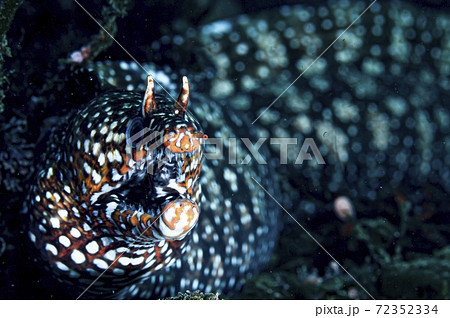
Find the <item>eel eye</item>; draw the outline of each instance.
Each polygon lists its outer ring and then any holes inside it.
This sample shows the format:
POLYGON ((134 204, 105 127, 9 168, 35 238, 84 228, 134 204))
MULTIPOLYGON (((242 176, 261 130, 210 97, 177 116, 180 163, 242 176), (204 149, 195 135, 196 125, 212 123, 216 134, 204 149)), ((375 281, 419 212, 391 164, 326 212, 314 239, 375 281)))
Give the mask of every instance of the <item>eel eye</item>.
POLYGON ((145 131, 142 120, 141 118, 137 117, 130 121, 127 127, 126 134, 126 139, 127 145, 131 147, 132 148, 136 148, 143 140, 144 134, 145 136, 145 131))

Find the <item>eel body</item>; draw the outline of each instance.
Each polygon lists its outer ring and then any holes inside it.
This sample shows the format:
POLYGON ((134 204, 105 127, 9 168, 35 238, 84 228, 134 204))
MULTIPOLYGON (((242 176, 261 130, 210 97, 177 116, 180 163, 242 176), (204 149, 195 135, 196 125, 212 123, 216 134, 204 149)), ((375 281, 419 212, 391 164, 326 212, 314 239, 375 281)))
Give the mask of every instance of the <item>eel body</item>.
POLYGON ((164 296, 185 289, 212 291, 220 291, 240 285, 244 278, 268 258, 260 256, 261 261, 252 261, 255 256, 254 246, 270 252, 275 242, 260 244, 259 237, 271 233, 268 226, 262 227, 262 219, 252 220, 251 214, 267 214, 265 204, 258 202, 257 196, 261 194, 247 175, 247 191, 252 191, 253 198, 245 204, 233 198, 240 182, 237 173, 248 173, 241 170, 235 172, 221 160, 206 164, 203 174, 207 175, 203 183, 208 199, 201 205, 201 173, 206 137, 199 123, 187 108, 189 89, 187 78, 183 77, 183 88, 177 100, 154 94, 154 80, 149 76, 145 94, 128 91, 113 91, 102 94, 72 114, 52 132, 35 185, 30 190, 29 208, 31 219, 30 238, 40 251, 47 268, 62 281, 69 284, 71 293, 94 297, 151 297, 164 296), (221 174, 227 188, 222 190, 215 176, 221 174), (229 225, 232 219, 240 221, 229 225), (257 233, 252 227, 258 224, 257 233))
MULTIPOLYGON (((195 66, 202 69, 201 73, 189 75, 191 85, 190 108, 184 111, 186 88, 177 101, 155 95, 155 108, 164 115, 149 111, 153 108, 144 72, 133 62, 107 62, 97 64, 98 72, 112 84, 129 91, 106 92, 71 115, 51 134, 38 179, 32 188, 28 205, 32 220, 31 239, 42 253, 43 262, 65 282, 70 282, 76 296, 95 281, 86 295, 112 297, 157 297, 175 294, 179 290, 237 291, 247 279, 269 261, 284 215, 255 181, 261 184, 301 222, 312 218, 318 224, 330 217, 335 198, 347 197, 361 216, 368 218, 376 216, 398 219, 394 212, 383 210, 393 204, 399 211, 407 201, 411 216, 425 219, 448 211, 450 184, 450 113, 448 107, 450 84, 450 19, 448 13, 424 9, 402 1, 330 1, 326 4, 287 6, 216 22, 195 29, 181 30, 149 45, 156 57, 179 66, 178 74, 188 70, 193 45, 204 47, 207 62, 200 54, 195 66), (148 222, 164 212, 172 211, 197 222, 183 223, 176 236, 157 227, 147 234, 148 222), (138 147, 147 134, 139 134, 143 127, 160 133, 164 151, 152 156, 138 147), (296 164, 305 138, 313 138, 326 164, 321 166, 314 160, 296 164), (250 138, 253 144, 266 137, 265 164, 257 164, 256 158, 246 159, 249 152, 239 138, 250 138), (223 139, 222 158, 201 158, 208 148, 204 136, 223 139), (280 161, 280 140, 271 143, 268 138, 283 138, 287 149, 286 163, 280 161), (144 166, 151 168, 152 174, 142 172, 144 166)), ((162 71, 154 70, 153 75, 172 93, 176 87, 169 66, 162 71)), ((441 246, 447 244, 441 239, 430 246, 441 246)))

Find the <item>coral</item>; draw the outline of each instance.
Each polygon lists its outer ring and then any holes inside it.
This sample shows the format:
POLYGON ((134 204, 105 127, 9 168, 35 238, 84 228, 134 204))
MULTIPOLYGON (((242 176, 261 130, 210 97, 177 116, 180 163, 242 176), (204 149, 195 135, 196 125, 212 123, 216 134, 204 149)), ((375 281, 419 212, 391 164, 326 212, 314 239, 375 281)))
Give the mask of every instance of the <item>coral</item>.
POLYGON ((25 120, 14 117, 7 123, 3 124, 0 128, 0 150, 0 188, 2 191, 13 191, 15 192, 23 190, 22 180, 30 176, 34 170, 33 165, 33 145, 28 143, 26 140, 27 125, 25 120))
POLYGON ((179 292, 177 296, 164 298, 163 300, 219 300, 219 294, 209 293, 204 293, 199 290, 192 292, 188 290, 185 293, 179 292))
POLYGON ((10 26, 16 12, 17 8, 21 5, 22 1, 10 0, 5 0, 0 3, 0 75, 0 113, 2 113, 4 109, 3 100, 5 96, 5 90, 8 83, 8 72, 3 70, 3 65, 5 57, 11 57, 11 52, 8 46, 8 43, 6 38, 6 34, 10 26))
POLYGON ((447 259, 432 258, 428 255, 424 255, 408 262, 404 261, 399 262, 395 262, 383 268, 380 279, 381 283, 381 291, 384 297, 391 299, 449 299, 450 277, 450 265, 447 259))
POLYGON ((101 28, 98 34, 93 36, 90 42, 84 46, 79 50, 72 52, 69 57, 60 61, 60 63, 76 64, 80 64, 87 61, 91 61, 112 44, 117 33, 118 28, 117 25, 117 18, 124 18, 127 14, 127 10, 130 4, 130 0, 123 1, 109 0, 107 5, 103 6, 101 11, 102 19, 99 23, 101 28))
MULTIPOLYGON (((392 202, 384 209, 393 212, 387 216, 383 213, 378 214, 386 217, 372 216, 365 211, 360 211, 365 217, 354 221, 348 232, 343 232, 342 228, 349 225, 337 223, 331 219, 327 222, 322 221, 319 228, 311 230, 312 235, 325 246, 365 289, 376 299, 450 299, 450 273, 450 249, 446 244, 450 231, 447 225, 439 223, 439 218, 444 217, 443 213, 437 213, 430 217, 428 211, 416 216, 412 211, 412 202, 401 200, 397 204, 392 202)), ((334 262, 326 263, 328 256, 303 233, 298 234, 301 229, 288 224, 280 241, 278 251, 273 259, 269 270, 252 278, 244 288, 241 298, 308 299, 370 299, 369 295, 334 262)))
POLYGON ((14 17, 16 11, 23 1, 11 0, 5 0, 0 3, 0 36, 4 36, 9 29, 11 23, 14 17))

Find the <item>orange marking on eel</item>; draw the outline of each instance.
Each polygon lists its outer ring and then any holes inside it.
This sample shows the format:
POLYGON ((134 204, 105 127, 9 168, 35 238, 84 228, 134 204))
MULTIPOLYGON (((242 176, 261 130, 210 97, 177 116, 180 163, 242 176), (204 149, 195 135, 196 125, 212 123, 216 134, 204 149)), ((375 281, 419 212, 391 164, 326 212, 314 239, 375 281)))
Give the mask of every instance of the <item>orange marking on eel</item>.
POLYGON ((200 145, 199 137, 206 140, 208 137, 202 133, 198 132, 192 127, 189 128, 181 128, 169 131, 167 128, 164 134, 164 146, 172 152, 177 153, 181 153, 197 151, 200 145), (180 139, 180 134, 184 134, 184 136, 180 139), (176 146, 178 142, 181 146, 176 146))

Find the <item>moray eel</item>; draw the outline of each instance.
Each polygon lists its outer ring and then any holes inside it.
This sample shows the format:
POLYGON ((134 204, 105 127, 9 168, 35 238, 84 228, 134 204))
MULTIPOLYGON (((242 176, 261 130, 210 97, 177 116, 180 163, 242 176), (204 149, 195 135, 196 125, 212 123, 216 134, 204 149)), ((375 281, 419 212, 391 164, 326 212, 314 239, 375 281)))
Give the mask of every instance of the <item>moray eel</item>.
POLYGON ((40 173, 35 187, 31 190, 32 224, 30 236, 58 274, 78 279, 86 273, 99 276, 106 271, 96 284, 101 287, 105 281, 117 281, 117 286, 137 275, 142 277, 174 263, 186 248, 188 235, 197 223, 200 212, 198 204, 201 194, 198 181, 203 158, 204 138, 199 124, 186 108, 189 95, 188 79, 183 77, 183 89, 177 101, 173 102, 155 95, 153 78, 149 77, 143 103, 141 94, 111 92, 94 100, 67 122, 69 130, 57 135, 61 140, 61 146, 51 150, 57 156, 47 159, 46 166, 40 173))
MULTIPOLYGON (((231 144, 230 137, 275 137, 297 138, 296 143, 288 144, 287 163, 274 170, 272 164, 256 165, 254 159, 248 165, 229 165, 218 159, 205 160, 195 186, 202 189, 201 199, 188 193, 177 197, 187 185, 186 178, 176 185, 154 174, 143 177, 136 168, 132 178, 125 172, 126 136, 135 136, 132 123, 146 127, 142 106, 143 95, 131 91, 146 90, 144 74, 135 63, 104 63, 98 67, 105 77, 111 76, 110 83, 128 91, 109 93, 99 97, 64 122, 62 128, 52 134, 38 181, 32 188, 29 204, 33 227, 29 235, 41 252, 50 270, 72 285, 76 297, 88 286, 122 253, 123 260, 114 264, 90 287, 85 296, 155 298, 186 289, 224 292, 238 290, 245 280, 267 263, 279 232, 282 214, 251 177, 266 187, 300 222, 311 218, 322 224, 321 219, 328 218, 335 198, 344 195, 352 201, 357 211, 369 218, 386 213, 383 209, 393 202, 412 202, 411 214, 419 216, 447 210, 450 187, 450 113, 448 109, 450 33, 448 13, 419 8, 404 2, 330 1, 326 4, 287 6, 221 21, 167 35, 160 41, 149 44, 155 55, 162 55, 183 72, 191 62, 182 58, 192 57, 191 46, 203 47, 208 60, 200 73, 190 75, 193 91, 190 108, 204 129, 191 120, 185 130, 178 131, 201 141, 201 134, 225 139, 223 156, 244 159, 248 153, 241 143, 231 144), (195 226, 181 240, 140 237, 144 227, 132 214, 153 217, 172 202, 182 201, 192 208, 198 207, 201 212, 195 226), (327 165, 317 165, 315 161, 294 165, 302 142, 307 136, 315 140, 327 165), (91 157, 99 140, 113 140, 122 137, 122 147, 102 148, 103 160, 114 163, 101 170, 98 157, 91 157), (108 209, 120 211, 120 218, 109 220, 101 217, 108 209), (167 197, 156 197, 157 187, 166 189, 167 197), (332 46, 328 47, 355 20, 354 24, 332 46), (114 186, 115 178, 124 178, 114 186), (364 15, 356 19, 370 5, 364 15)), ((152 72, 171 92, 175 89, 170 68, 152 72)), ((156 106, 173 114, 173 101, 157 97, 156 106)), ((272 158, 280 158, 280 144, 272 143, 270 149, 272 158)), ((174 168, 170 160, 161 166, 170 174, 174 168)), ((130 146, 135 161, 143 155, 130 146)), ((184 162, 177 152, 177 164, 184 162)), ((199 57, 195 64, 205 62, 199 57)))
MULTIPOLYGON (((450 112, 448 106, 450 82, 450 19, 448 11, 418 6, 404 1, 330 1, 322 4, 302 4, 277 8, 215 22, 195 29, 183 30, 152 43, 151 47, 157 51, 174 52, 172 65, 186 65, 190 46, 201 46, 214 66, 201 74, 204 80, 198 90, 227 105, 230 110, 255 123, 247 126, 258 130, 258 137, 283 138, 287 149, 287 164, 280 164, 280 144, 270 143, 271 156, 278 159, 277 176, 288 199, 273 194, 300 224, 325 236, 322 229, 325 225, 340 222, 333 214, 333 201, 343 195, 352 202, 359 219, 386 219, 397 225, 401 214, 406 213, 408 218, 424 220, 423 227, 447 223, 450 186, 450 112), (296 164, 304 138, 313 138, 325 160, 326 165, 319 165, 315 159, 296 164)), ((418 232, 405 234, 399 225, 393 234, 394 243, 398 237, 407 236, 414 244, 408 248, 428 254, 432 250, 424 246, 442 248, 448 244, 448 231, 439 229, 434 238, 418 232)), ((351 251, 342 249, 347 246, 337 237, 324 240, 331 254, 344 263, 347 258, 355 259, 351 251)), ((330 261, 328 256, 312 255, 315 266, 306 270, 298 269, 300 281, 317 270, 327 272, 330 261)))
MULTIPOLYGON (((185 43, 198 42, 204 47, 217 72, 204 88, 216 101, 225 101, 237 111, 249 114, 262 137, 284 137, 287 149, 287 163, 277 170, 285 184, 290 188, 291 198, 284 202, 286 207, 314 216, 332 206, 332 198, 345 194, 363 207, 377 206, 379 202, 404 194, 414 205, 414 214, 419 215, 444 206, 450 188, 449 149, 450 114, 447 103, 449 96, 449 55, 450 33, 448 12, 413 5, 403 1, 382 2, 378 1, 331 1, 322 5, 301 4, 294 6, 286 6, 217 22, 165 39, 164 43, 154 43, 154 48, 165 49, 175 42, 171 50, 184 57, 183 44, 177 45, 175 39, 182 37, 185 43), (305 138, 313 138, 325 160, 326 165, 319 165, 316 160, 297 164, 296 160, 305 138), (433 197, 429 193, 441 193, 433 197)), ((274 157, 280 158, 280 145, 274 143, 270 145, 274 157)))
MULTIPOLYGON (((207 291, 220 291, 239 286, 252 271, 267 261, 268 255, 252 262, 256 250, 270 251, 275 243, 257 242, 259 236, 267 235, 273 238, 277 229, 276 222, 272 231, 263 223, 265 214, 275 212, 258 202, 262 195, 247 179, 247 190, 255 197, 251 201, 227 198, 225 193, 214 193, 221 188, 211 175, 213 169, 221 171, 229 185, 229 191, 234 194, 238 187, 237 173, 217 162, 211 163, 217 167, 205 167, 207 194, 210 201, 200 209, 201 193, 200 177, 206 136, 194 116, 187 108, 189 89, 187 78, 183 77, 183 87, 177 101, 154 94, 154 79, 149 76, 145 94, 128 91, 112 91, 101 95, 67 118, 60 128, 53 131, 35 184, 30 191, 29 208, 31 219, 30 238, 41 252, 47 268, 62 281, 70 284, 73 296, 96 297, 153 297, 171 295, 182 289, 203 289, 207 291), (221 221, 227 224, 232 218, 239 219, 242 231, 238 223, 220 228, 221 221), (160 272, 168 269, 168 280, 160 272), (256 214, 256 220, 251 218, 251 213, 256 214), (235 240, 242 235, 239 243, 235 240)), ((248 173, 240 168, 239 173, 248 173)))

